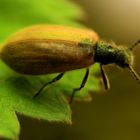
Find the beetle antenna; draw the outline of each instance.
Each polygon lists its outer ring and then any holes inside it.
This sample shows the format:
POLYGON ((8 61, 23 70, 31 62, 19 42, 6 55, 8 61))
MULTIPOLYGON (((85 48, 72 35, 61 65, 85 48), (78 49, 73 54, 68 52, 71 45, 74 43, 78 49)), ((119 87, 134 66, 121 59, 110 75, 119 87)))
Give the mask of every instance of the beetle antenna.
POLYGON ((139 83, 140 85, 140 77, 139 76, 132 67, 130 64, 128 67, 130 71, 134 76, 139 83))
POLYGON ((133 44, 129 49, 132 51, 139 43, 140 45, 140 40, 139 40, 133 44))

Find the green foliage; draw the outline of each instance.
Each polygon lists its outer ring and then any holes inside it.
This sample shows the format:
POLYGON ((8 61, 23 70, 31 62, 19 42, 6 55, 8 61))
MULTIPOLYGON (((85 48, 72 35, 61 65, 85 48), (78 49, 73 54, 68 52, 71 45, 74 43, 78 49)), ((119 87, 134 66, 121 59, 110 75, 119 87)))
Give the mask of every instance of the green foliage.
MULTIPOLYGON (((39 89, 42 85, 53 78, 56 74, 47 75, 39 76, 31 76, 21 75, 15 72, 8 67, 2 62, 0 60, 0 123, 0 137, 8 138, 13 139, 17 138, 20 132, 20 128, 18 120, 16 116, 15 112, 34 118, 46 120, 51 122, 53 121, 71 123, 71 112, 70 107, 67 100, 71 94, 73 87, 79 87, 85 72, 85 70, 79 70, 65 73, 65 75, 60 81, 48 86, 48 88, 44 91, 36 98, 34 100, 33 96, 39 89)), ((65 24, 75 26, 82 26, 73 20, 78 18, 82 15, 80 11, 76 6, 65 0, 47 0, 43 1, 25 0, 20 1, 18 0, 0 0, 0 15, 1 19, 0 26, 0 40, 1 42, 7 38, 11 33, 25 26, 29 25, 46 23, 53 24, 65 24)), ((92 99, 88 93, 94 92, 99 90, 98 80, 92 77, 93 73, 98 72, 98 66, 94 66, 91 70, 90 77, 86 86, 82 91, 77 93, 75 99, 80 100, 87 100, 92 99)))
POLYGON ((41 1, 33 0, 0 0, 0 15, 1 19, 0 26, 1 31, 0 34, 0 40, 5 40, 5 38, 9 36, 12 33, 23 27, 36 24, 40 24, 44 23, 51 24, 57 24, 79 26, 81 25, 74 21, 74 19, 78 19, 82 16, 81 12, 78 7, 74 5, 67 0, 39 0, 41 1))

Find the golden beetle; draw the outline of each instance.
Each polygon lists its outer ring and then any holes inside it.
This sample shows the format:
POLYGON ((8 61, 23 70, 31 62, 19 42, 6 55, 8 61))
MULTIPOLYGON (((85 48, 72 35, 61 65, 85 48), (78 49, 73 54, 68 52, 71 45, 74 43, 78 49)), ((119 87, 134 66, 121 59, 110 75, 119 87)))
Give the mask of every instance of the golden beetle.
POLYGON ((101 72, 106 90, 110 87, 106 76, 102 67, 102 66, 110 63, 114 63, 123 68, 128 68, 133 74, 140 83, 140 78, 132 68, 133 60, 132 49, 140 43, 140 40, 134 44, 131 48, 127 48, 123 46, 118 46, 114 43, 108 43, 104 41, 100 41, 98 35, 92 30, 84 29, 80 29, 71 27, 55 25, 35 25, 37 26, 28 27, 16 33, 12 36, 6 42, 1 49, 0 54, 1 59, 5 63, 11 68, 16 71, 22 74, 35 75, 47 74, 54 73, 61 73, 51 81, 43 85, 34 96, 35 97, 49 84, 57 81, 63 76, 66 71, 74 70, 75 69, 86 68, 86 72, 80 87, 73 90, 70 102, 71 102, 74 96, 75 92, 83 88, 87 80, 89 72, 89 68, 88 67, 96 62, 100 63, 101 72))

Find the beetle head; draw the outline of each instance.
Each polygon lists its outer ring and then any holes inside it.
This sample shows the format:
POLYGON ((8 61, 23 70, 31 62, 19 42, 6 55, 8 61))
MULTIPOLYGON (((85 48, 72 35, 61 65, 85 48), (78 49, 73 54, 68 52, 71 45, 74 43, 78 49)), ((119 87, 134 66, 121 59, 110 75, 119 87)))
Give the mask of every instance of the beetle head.
POLYGON ((114 63, 121 67, 123 67, 123 68, 128 66, 128 65, 133 63, 133 56, 130 49, 127 48, 123 46, 117 46, 115 43, 111 42, 113 43, 108 43, 103 41, 99 41, 96 45, 95 58, 94 58, 96 62, 98 62, 104 65, 112 63, 114 63))
POLYGON ((95 62, 99 62, 102 65, 111 64, 109 63, 114 63, 123 68, 127 67, 130 71, 135 77, 139 82, 140 84, 140 78, 137 73, 136 73, 132 67, 133 63, 133 56, 132 52, 133 48, 139 44, 140 42, 140 40, 138 41, 133 45, 131 46, 133 47, 128 48, 124 46, 118 46, 114 43, 109 43, 102 41, 97 42, 95 52, 95 56, 94 58, 95 62))

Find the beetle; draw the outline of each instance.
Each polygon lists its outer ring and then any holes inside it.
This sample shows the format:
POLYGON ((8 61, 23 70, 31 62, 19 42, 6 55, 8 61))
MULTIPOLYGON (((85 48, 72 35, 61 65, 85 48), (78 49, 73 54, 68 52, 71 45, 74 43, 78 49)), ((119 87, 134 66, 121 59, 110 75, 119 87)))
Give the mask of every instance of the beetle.
POLYGON ((49 82, 45 83, 34 95, 36 98, 43 89, 47 86, 52 83, 57 81, 62 78, 66 71, 69 71, 77 69, 86 68, 86 72, 81 84, 78 88, 74 88, 70 100, 70 104, 76 92, 82 89, 85 85, 88 78, 89 72, 89 66, 95 63, 100 63, 100 67, 103 80, 104 84, 106 90, 109 89, 109 82, 103 68, 103 65, 114 63, 122 68, 128 68, 135 77, 140 83, 140 78, 137 74, 132 67, 133 63, 133 56, 132 52, 133 48, 139 44, 140 40, 136 42, 133 46, 129 48, 121 45, 117 46, 114 42, 109 43, 100 39, 95 31, 88 29, 83 29, 65 26, 55 25, 36 25, 23 29, 16 33, 7 40, 3 46, 0 51, 0 56, 3 62, 9 66, 12 69, 21 74, 34 75, 48 74, 55 73, 60 73, 56 77, 49 82))

